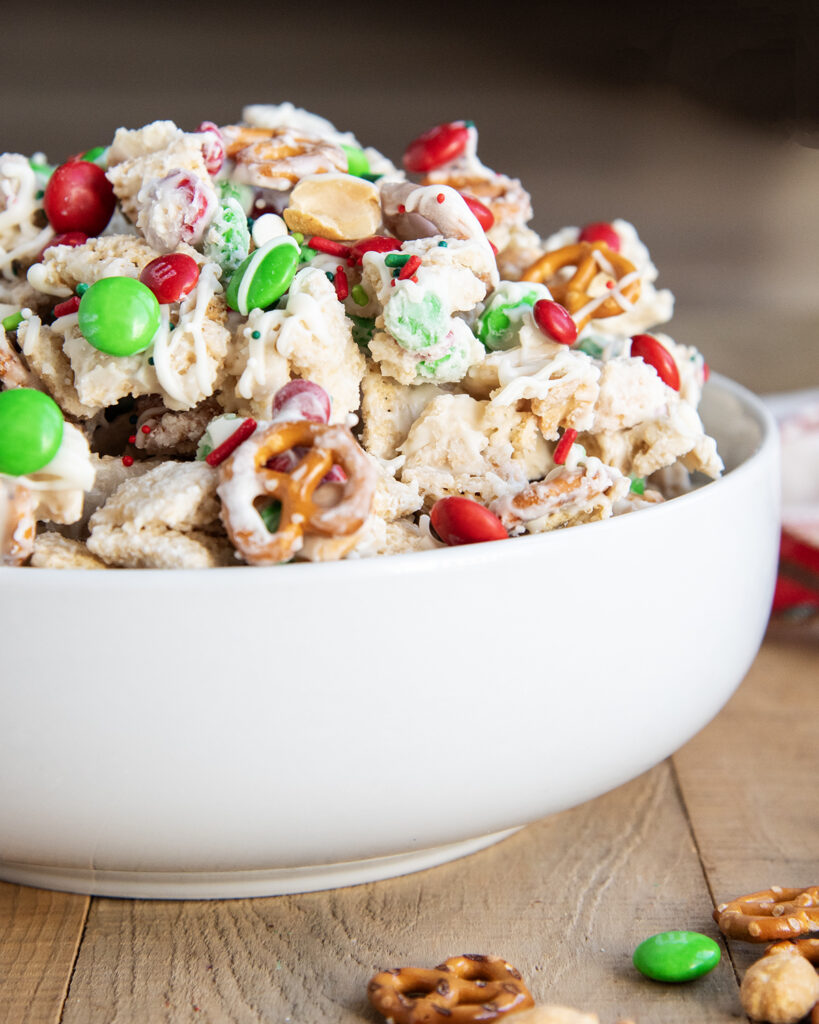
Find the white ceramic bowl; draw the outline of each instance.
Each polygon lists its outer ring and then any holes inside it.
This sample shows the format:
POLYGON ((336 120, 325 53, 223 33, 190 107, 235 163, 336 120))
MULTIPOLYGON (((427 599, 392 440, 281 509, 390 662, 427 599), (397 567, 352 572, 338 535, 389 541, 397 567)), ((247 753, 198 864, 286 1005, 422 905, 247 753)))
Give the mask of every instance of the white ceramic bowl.
POLYGON ((701 412, 729 468, 723 478, 664 505, 615 519, 512 541, 344 563, 201 571, 0 571, 2 650, 0 695, 0 877, 21 883, 107 895, 184 898, 271 895, 370 881, 431 866, 487 845, 530 821, 596 796, 639 774, 670 754, 712 718, 742 679, 764 635, 775 575, 778 533, 778 454, 774 423, 762 404, 738 385, 717 377, 706 388, 701 412))

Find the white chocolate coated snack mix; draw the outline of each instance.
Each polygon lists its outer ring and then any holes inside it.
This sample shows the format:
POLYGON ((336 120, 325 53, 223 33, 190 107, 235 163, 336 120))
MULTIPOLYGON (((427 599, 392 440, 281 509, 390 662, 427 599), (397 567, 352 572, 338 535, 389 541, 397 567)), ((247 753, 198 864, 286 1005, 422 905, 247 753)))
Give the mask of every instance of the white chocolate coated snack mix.
POLYGON ((665 333, 674 304, 634 227, 624 220, 558 228, 544 239, 531 228, 532 201, 520 181, 481 164, 472 121, 439 124, 408 144, 401 167, 317 115, 285 104, 247 106, 236 124, 202 123, 191 132, 167 120, 116 132, 109 145, 77 154, 55 168, 42 153, 0 157, 0 564, 70 568, 191 568, 365 557, 522 536, 646 509, 723 470, 715 443, 705 432, 696 408, 709 370, 699 352, 665 333))

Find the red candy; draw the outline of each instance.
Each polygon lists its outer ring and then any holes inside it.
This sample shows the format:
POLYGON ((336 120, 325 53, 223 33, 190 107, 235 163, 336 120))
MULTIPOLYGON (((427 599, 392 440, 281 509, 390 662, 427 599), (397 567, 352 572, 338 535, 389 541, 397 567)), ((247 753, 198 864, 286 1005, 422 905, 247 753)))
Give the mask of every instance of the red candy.
POLYGON ((43 207, 50 223, 57 232, 82 232, 89 236, 98 236, 109 222, 116 206, 116 197, 103 169, 97 165, 86 161, 70 161, 55 168, 45 190, 43 200, 43 207))
POLYGON ((76 313, 79 309, 80 303, 80 298, 75 295, 68 299, 54 306, 53 311, 55 318, 57 318, 76 313))
POLYGON ((210 452, 205 459, 206 463, 212 467, 218 466, 226 459, 246 440, 255 432, 257 424, 253 418, 247 418, 240 425, 225 441, 210 452))
POLYGON ((351 260, 356 263, 361 263, 363 256, 366 252, 381 252, 381 253, 399 250, 402 244, 401 241, 395 238, 383 236, 372 236, 356 242, 349 248, 351 260))
POLYGON ((564 465, 567 459, 570 450, 578 435, 577 430, 570 428, 566 428, 554 450, 553 457, 554 462, 558 465, 564 465))
POLYGON ((202 149, 204 162, 209 174, 214 175, 221 169, 225 158, 225 147, 223 137, 217 125, 210 121, 202 121, 196 130, 198 133, 202 133, 205 137, 202 142, 202 149))
POLYGON ((279 390, 274 397, 272 408, 273 418, 280 421, 295 420, 309 420, 315 422, 328 423, 330 418, 331 404, 329 395, 320 385, 308 380, 297 379, 290 381, 279 390))
POLYGON ((55 234, 52 238, 41 251, 37 260, 41 260, 47 250, 55 246, 64 245, 72 247, 76 247, 85 244, 88 240, 88 235, 80 231, 72 231, 55 234))
POLYGON ((430 515, 432 527, 437 535, 446 545, 453 546, 504 539, 509 536, 500 519, 486 507, 471 499, 454 496, 441 499, 433 505, 430 515))
POLYGON ((639 334, 631 337, 631 356, 640 358, 653 367, 662 381, 672 389, 679 391, 680 381, 678 369, 670 352, 654 337, 648 334, 639 334))
POLYGON ((577 338, 577 326, 567 309, 557 302, 545 299, 541 299, 534 304, 533 311, 534 320, 541 331, 551 339, 561 344, 572 345, 577 338))
POLYGON ((139 280, 151 290, 160 304, 167 304, 178 301, 186 295, 196 286, 199 276, 199 266, 191 256, 183 253, 172 253, 155 258, 143 268, 139 280))
POLYGON ((464 193, 460 193, 470 210, 476 218, 484 231, 487 231, 494 225, 495 219, 490 209, 477 199, 464 193))
POLYGON ((209 198, 203 187, 203 181, 197 176, 187 174, 183 172, 173 172, 161 181, 169 183, 171 187, 179 192, 186 198, 189 208, 182 223, 180 233, 182 241, 193 242, 200 231, 200 222, 210 211, 209 198))
POLYGON ((621 247, 621 241, 619 236, 611 224, 604 222, 597 222, 586 225, 580 232, 578 241, 591 242, 601 242, 614 252, 619 252, 621 247))
POLYGON ((463 121, 457 121, 436 126, 421 135, 410 143, 403 157, 404 168, 414 173, 424 173, 448 163, 462 154, 467 145, 469 136, 468 129, 463 121))
POLYGON ((334 276, 334 286, 338 300, 342 302, 346 299, 349 293, 349 283, 344 267, 338 266, 334 276))

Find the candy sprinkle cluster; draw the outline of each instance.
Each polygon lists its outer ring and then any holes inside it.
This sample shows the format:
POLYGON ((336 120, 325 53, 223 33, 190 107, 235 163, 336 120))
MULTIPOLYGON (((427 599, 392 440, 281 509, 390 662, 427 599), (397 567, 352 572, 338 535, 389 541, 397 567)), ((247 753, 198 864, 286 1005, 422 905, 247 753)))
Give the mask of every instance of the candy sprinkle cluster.
POLYGON ((191 132, 167 120, 116 132, 110 145, 84 149, 55 168, 44 156, 0 155, 0 562, 13 566, 186 568, 364 557, 517 537, 642 509, 689 488, 694 473, 717 478, 723 465, 696 411, 708 369, 699 353, 658 330, 672 317, 673 296, 655 285, 657 271, 631 223, 621 220, 561 228, 543 238, 531 228, 532 201, 520 181, 486 167, 477 156, 478 130, 470 120, 440 124, 408 143, 401 168, 320 117, 288 104, 247 106, 235 125, 203 121, 191 132))

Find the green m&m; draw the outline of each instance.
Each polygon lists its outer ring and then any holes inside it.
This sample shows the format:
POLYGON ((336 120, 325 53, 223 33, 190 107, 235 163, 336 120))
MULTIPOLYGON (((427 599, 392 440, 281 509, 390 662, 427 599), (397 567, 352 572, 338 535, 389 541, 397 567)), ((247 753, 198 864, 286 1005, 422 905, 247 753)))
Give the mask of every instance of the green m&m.
POLYGON ((714 940, 700 933, 689 931, 670 931, 649 937, 634 950, 633 962, 638 971, 650 979, 663 982, 682 982, 692 980, 710 971, 718 964, 721 955, 719 946, 714 940))
POLYGON ((79 328, 86 340, 96 349, 110 355, 123 357, 134 355, 148 348, 160 324, 160 308, 157 299, 151 290, 138 280, 128 277, 115 276, 101 279, 89 287, 82 296, 78 312, 79 328))
POLYGON ((17 388, 0 392, 0 473, 15 476, 25 475, 37 472, 51 461, 59 449, 63 434, 63 418, 60 408, 48 395, 32 388, 17 388))
POLYGON ((273 238, 255 251, 242 262, 231 278, 226 291, 226 301, 231 308, 245 315, 253 308, 267 308, 287 291, 299 266, 300 258, 300 249, 296 240, 289 236, 273 238))

